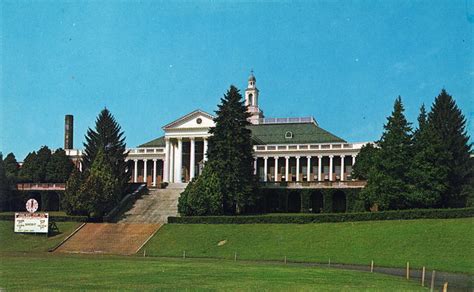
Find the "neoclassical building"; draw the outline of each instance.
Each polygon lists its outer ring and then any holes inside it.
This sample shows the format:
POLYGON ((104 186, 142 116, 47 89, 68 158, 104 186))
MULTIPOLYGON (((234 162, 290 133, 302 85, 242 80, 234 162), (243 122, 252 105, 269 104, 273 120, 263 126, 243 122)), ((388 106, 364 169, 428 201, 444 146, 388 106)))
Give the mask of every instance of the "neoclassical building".
MULTIPOLYGON (((297 187, 313 187, 317 188, 334 187, 340 188, 363 187, 364 182, 355 181, 350 177, 357 154, 365 143, 351 143, 321 128, 313 117, 289 118, 265 118, 263 111, 259 108, 259 91, 256 85, 256 78, 252 73, 248 80, 248 85, 245 91, 245 102, 251 115, 249 119, 254 147, 254 170, 260 181, 270 187, 274 186, 297 187)), ((195 110, 162 127, 164 135, 141 145, 136 148, 129 149, 128 160, 133 182, 145 182, 150 186, 156 186, 163 182, 174 184, 186 183, 200 174, 206 160, 207 140, 209 136, 209 129, 215 125, 213 120, 214 116, 201 110, 195 110)), ((83 155, 80 150, 67 149, 67 154, 73 158, 79 158, 83 155)))

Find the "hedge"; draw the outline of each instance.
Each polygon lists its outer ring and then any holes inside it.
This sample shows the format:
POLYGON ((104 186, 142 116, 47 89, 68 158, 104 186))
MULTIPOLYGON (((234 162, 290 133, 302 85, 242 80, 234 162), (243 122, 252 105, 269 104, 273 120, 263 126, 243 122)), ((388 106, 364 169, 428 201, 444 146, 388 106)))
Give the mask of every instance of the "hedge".
MULTIPOLYGON (((89 217, 85 216, 78 216, 58 215, 51 215, 49 219, 52 222, 87 222, 89 217)), ((0 214, 0 221, 14 221, 14 214, 0 214)))
POLYGON ((337 222, 371 221, 376 220, 399 220, 422 219, 437 219, 460 218, 474 217, 474 208, 461 208, 457 209, 422 209, 404 210, 375 212, 324 214, 279 214, 244 216, 210 216, 168 217, 168 223, 175 224, 266 224, 297 224, 314 223, 337 222))

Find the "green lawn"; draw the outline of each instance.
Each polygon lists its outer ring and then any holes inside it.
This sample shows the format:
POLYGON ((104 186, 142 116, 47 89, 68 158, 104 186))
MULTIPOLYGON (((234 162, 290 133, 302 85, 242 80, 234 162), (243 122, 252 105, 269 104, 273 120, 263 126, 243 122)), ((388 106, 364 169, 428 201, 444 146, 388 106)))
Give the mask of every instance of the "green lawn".
POLYGON ((424 266, 430 269, 458 272, 474 273, 474 218, 461 219, 415 220, 311 224, 244 224, 240 225, 198 224, 166 224, 144 247, 147 255, 160 256, 181 256, 185 250, 188 257, 215 257, 232 259, 236 251, 239 259, 266 260, 283 260, 285 255, 289 260, 327 262, 330 258, 331 262, 365 264, 369 265, 372 259, 376 265, 386 266, 405 267, 407 260, 414 269, 424 266))
POLYGON ((28 234, 14 233, 14 221, 0 221, 0 253, 23 252, 37 252, 46 251, 58 244, 78 227, 81 223, 73 222, 58 222, 55 224, 59 227, 60 234, 48 237, 44 234, 28 234))
POLYGON ((9 256, 0 258, 0 287, 9 290, 28 290, 32 289, 41 290, 133 290, 137 291, 154 289, 181 290, 187 289, 198 290, 206 289, 231 290, 253 290, 257 291, 274 290, 286 291, 291 290, 349 291, 422 290, 418 283, 395 277, 365 272, 347 271, 323 268, 236 262, 219 260, 191 259, 164 259, 131 257, 69 256, 45 253, 28 256, 9 256))

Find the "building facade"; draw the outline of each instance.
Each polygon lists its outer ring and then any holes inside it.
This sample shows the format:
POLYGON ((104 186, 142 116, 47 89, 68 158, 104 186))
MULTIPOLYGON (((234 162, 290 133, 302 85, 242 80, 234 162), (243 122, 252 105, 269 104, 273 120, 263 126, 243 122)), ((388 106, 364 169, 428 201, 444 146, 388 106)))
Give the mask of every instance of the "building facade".
MULTIPOLYGON (((351 178, 352 167, 361 148, 365 143, 350 143, 321 128, 313 117, 293 118, 265 118, 259 106, 259 91, 256 85, 256 79, 252 72, 248 80, 248 85, 245 91, 245 103, 251 115, 249 119, 254 147, 254 170, 260 181, 270 187, 274 186, 297 187, 313 187, 317 188, 332 187, 363 187, 364 182, 356 181, 351 178)), ((165 135, 136 147, 129 149, 127 160, 132 173, 131 182, 145 182, 150 186, 157 186, 162 182, 180 184, 188 182, 200 174, 206 161, 207 143, 210 128, 214 127, 214 116, 201 110, 196 110, 162 127, 165 135)), ((68 155, 80 163, 81 150, 67 149, 68 155)))

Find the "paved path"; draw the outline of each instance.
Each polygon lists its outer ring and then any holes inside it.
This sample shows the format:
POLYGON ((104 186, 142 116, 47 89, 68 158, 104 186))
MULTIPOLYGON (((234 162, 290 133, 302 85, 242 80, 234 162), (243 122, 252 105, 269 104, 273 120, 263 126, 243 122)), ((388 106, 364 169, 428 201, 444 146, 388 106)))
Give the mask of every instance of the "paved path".
POLYGON ((55 252, 66 253, 116 254, 121 255, 128 255, 135 254, 161 226, 161 224, 130 224, 108 223, 87 223, 76 233, 56 249, 55 252))

